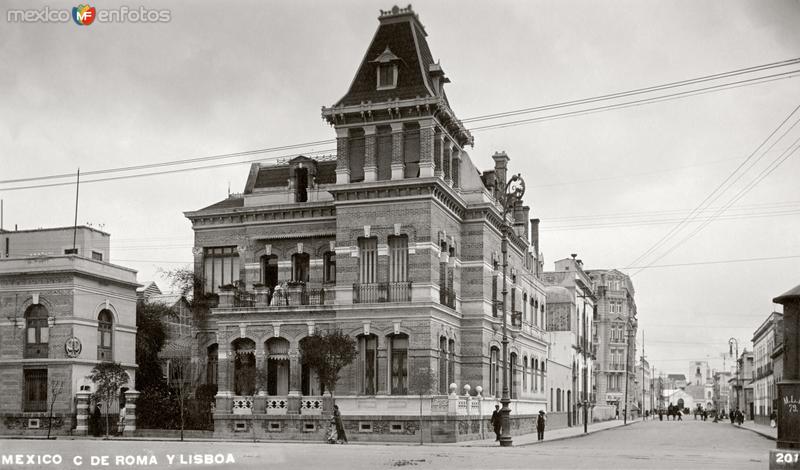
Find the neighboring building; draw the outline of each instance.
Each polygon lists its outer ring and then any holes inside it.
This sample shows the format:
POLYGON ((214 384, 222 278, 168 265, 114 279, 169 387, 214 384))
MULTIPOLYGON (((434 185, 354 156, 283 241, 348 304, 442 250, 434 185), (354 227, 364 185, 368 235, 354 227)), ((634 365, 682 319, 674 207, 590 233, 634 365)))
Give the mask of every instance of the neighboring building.
POLYGON ((190 362, 193 351, 193 342, 196 333, 190 304, 186 297, 180 294, 170 293, 163 294, 154 282, 148 282, 137 291, 138 299, 142 302, 162 304, 174 313, 169 316, 165 316, 163 320, 166 328, 167 339, 159 355, 164 375, 173 386, 178 381, 189 383, 197 382, 200 377, 195 377, 196 371, 191 372, 185 367, 175 367, 174 361, 182 361, 182 365, 190 362))
MULTIPOLYGON (((547 387, 551 390, 548 408, 551 412, 568 412, 566 425, 570 426, 583 423, 582 401, 594 404, 593 383, 593 375, 594 351, 591 340, 593 336, 593 315, 596 298, 591 288, 591 280, 582 268, 582 262, 574 257, 561 260, 555 262, 555 271, 542 273, 541 278, 546 285, 547 299, 547 311, 546 328, 549 336, 550 350, 548 362, 550 366, 547 387)), ((589 405, 588 420, 593 420, 592 409, 589 405)))
MULTIPOLYGON (((754 333, 752 340, 753 346, 753 379, 752 383, 754 408, 753 409, 753 419, 759 424, 769 424, 771 411, 777 408, 777 390, 774 370, 773 355, 776 349, 776 336, 778 335, 779 325, 783 317, 783 313, 772 312, 754 333)), ((782 370, 778 375, 782 375, 782 370)))
POLYGON ((731 389, 730 381, 732 377, 732 372, 724 371, 722 372, 715 372, 713 375, 714 384, 713 393, 713 398, 715 409, 721 413, 723 412, 727 415, 730 411, 731 389))
POLYGON ((748 419, 753 419, 754 415, 754 397, 753 380, 755 372, 754 367, 754 354, 745 349, 737 359, 737 369, 735 369, 732 377, 729 381, 731 388, 730 397, 731 403, 729 408, 734 411, 738 409, 742 411, 748 419))
MULTIPOLYGON (((8 248, 0 262, 0 316, 3 320, 0 335, 0 393, 7 398, 0 402, 1 428, 7 434, 45 434, 49 404, 54 403, 54 433, 86 433, 85 413, 89 404, 84 400, 75 405, 78 392, 90 392, 93 385, 86 377, 95 365, 103 361, 120 362, 130 376, 128 388, 133 388, 135 376, 135 307, 136 271, 108 263, 110 235, 89 227, 65 228, 0 232, 3 248, 8 248), (73 237, 77 240, 75 252, 72 248, 73 237), (76 422, 76 415, 79 411, 84 413, 76 422)), ((110 414, 118 413, 118 409, 111 407, 110 414)))
POLYGON ((689 384, 697 386, 703 386, 708 383, 712 382, 711 370, 707 361, 690 361, 689 373, 686 377, 690 377, 689 384))
POLYGON ((685 388, 688 384, 685 374, 668 374, 666 379, 667 383, 666 388, 671 389, 681 389, 685 388))
POLYGON ((688 391, 684 389, 665 389, 663 392, 663 400, 665 409, 671 405, 680 408, 684 414, 687 413, 691 413, 696 407, 695 397, 688 391))
POLYGON ((635 384, 636 345, 635 341, 637 328, 635 293, 631 279, 626 275, 615 269, 609 270, 586 270, 592 281, 593 289, 598 298, 595 313, 596 335, 594 343, 597 347, 595 367, 595 381, 597 389, 597 401, 618 407, 621 414, 626 406, 624 400, 627 381, 628 409, 633 409, 634 401, 633 388, 635 384), (626 382, 626 363, 628 373, 626 382))
MULTIPOLYGON (((501 232, 505 224, 499 198, 510 175, 506 153, 494 154, 495 168, 480 173, 465 150, 473 138, 453 113, 443 87, 449 81, 429 50, 424 27, 410 7, 381 12, 378 29, 345 96, 321 113, 337 134, 337 156, 325 158, 300 157, 274 164, 253 164, 243 193, 187 214, 195 233, 195 271, 204 281, 204 296, 218 297, 219 305, 198 329, 196 357, 206 363, 206 380, 218 384, 215 430, 217 437, 255 431, 259 437, 319 439, 328 419, 319 416, 327 403, 313 371, 300 366, 300 343, 311 333, 337 328, 357 340, 357 361, 342 370, 335 397, 354 439, 366 440, 428 439, 453 441, 479 436, 480 417, 490 413, 502 390, 501 232), (419 430, 419 391, 432 388, 440 398, 425 397, 422 403, 430 417, 419 430), (483 400, 463 397, 466 384, 474 396, 480 388, 483 400), (242 419, 241 414, 260 415, 259 420, 242 419), (431 370, 434 383, 421 384, 431 370), (265 373, 264 381, 255 378, 261 370, 265 373)), ((505 219, 513 226, 508 241, 509 362, 514 429, 532 429, 535 414, 546 407, 547 346, 544 324, 546 311, 544 287, 538 279, 538 233, 529 219, 529 208, 520 204, 505 219)))

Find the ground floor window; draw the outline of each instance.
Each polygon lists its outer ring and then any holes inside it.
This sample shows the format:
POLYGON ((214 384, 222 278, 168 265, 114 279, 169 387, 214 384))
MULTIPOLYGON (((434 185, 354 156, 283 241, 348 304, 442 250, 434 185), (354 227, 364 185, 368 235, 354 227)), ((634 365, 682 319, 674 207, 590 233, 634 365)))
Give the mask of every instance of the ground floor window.
POLYGON ((26 369, 24 372, 24 395, 23 410, 27 412, 47 411, 47 392, 48 378, 46 369, 26 369))
POLYGON ((408 336, 404 334, 391 336, 391 361, 390 365, 391 379, 391 393, 394 395, 406 395, 408 392, 408 336))

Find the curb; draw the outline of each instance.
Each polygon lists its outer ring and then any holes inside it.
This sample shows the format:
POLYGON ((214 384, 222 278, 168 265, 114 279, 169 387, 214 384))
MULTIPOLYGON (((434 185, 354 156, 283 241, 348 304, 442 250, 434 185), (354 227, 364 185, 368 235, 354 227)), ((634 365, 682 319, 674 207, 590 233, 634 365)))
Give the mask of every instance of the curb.
MULTIPOLYGON (((594 430, 590 429, 585 433, 576 434, 557 437, 540 441, 536 441, 528 443, 514 445, 511 447, 523 447, 570 439, 584 437, 592 434, 610 430, 617 429, 642 422, 640 419, 626 424, 621 424, 617 426, 607 427, 600 429, 596 429, 594 430)), ((493 448, 499 446, 488 444, 474 444, 460 445, 456 444, 447 444, 449 445, 459 447, 482 447, 493 448)))
POLYGON ((775 441, 777 440, 776 436, 772 436, 772 435, 760 430, 745 426, 736 426, 740 429, 744 429, 749 431, 760 435, 768 439, 775 441))

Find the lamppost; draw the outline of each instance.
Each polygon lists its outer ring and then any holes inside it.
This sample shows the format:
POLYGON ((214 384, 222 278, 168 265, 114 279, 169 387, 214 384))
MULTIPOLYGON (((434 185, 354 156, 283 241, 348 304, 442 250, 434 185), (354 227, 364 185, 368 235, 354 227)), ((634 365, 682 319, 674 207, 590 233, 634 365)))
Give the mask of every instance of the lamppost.
POLYGON ((735 345, 735 349, 736 355, 735 354, 736 366, 736 380, 735 384, 736 394, 736 409, 739 409, 740 404, 739 387, 739 361, 738 342, 735 338, 731 337, 728 342, 729 342, 729 354, 733 354, 735 345))
POLYGON ((518 174, 511 177, 506 184, 502 201, 503 209, 502 224, 502 239, 501 248, 503 260, 502 262, 503 274, 502 297, 503 332, 502 341, 503 371, 503 384, 501 400, 502 407, 500 411, 502 431, 500 439, 500 446, 512 446, 512 439, 510 433, 510 402, 508 376, 508 337, 507 314, 507 250, 509 225, 507 219, 508 211, 523 197, 525 190, 525 183, 521 176, 518 174))

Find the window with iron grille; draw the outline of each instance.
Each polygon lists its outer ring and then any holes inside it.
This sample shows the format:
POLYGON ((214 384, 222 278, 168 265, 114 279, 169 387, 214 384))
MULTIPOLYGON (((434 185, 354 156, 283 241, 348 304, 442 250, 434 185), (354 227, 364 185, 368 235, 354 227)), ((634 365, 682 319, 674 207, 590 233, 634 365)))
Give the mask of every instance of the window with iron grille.
POLYGON ((404 282, 408 281, 408 237, 404 234, 399 236, 392 236, 388 237, 389 253, 389 282, 404 282))
POLYGON ((400 334, 391 336, 390 364, 391 380, 391 395, 408 395, 408 336, 404 334, 400 334))
POLYGON ((24 369, 24 393, 23 410, 27 412, 47 411, 47 392, 48 378, 46 369, 24 369))

